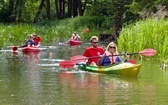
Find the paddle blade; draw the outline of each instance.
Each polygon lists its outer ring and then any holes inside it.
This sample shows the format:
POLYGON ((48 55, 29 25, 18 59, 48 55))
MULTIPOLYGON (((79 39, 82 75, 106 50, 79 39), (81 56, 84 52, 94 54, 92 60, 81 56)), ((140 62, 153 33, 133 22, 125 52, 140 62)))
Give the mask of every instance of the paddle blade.
POLYGON ((83 62, 87 60, 89 58, 82 55, 77 55, 72 57, 71 56, 70 61, 72 61, 78 63, 79 62, 83 62))
POLYGON ((61 42, 57 44, 60 45, 64 45, 62 46, 67 45, 68 45, 68 42, 61 42))
POLYGON ((157 51, 154 49, 144 49, 146 50, 141 50, 143 51, 139 52, 140 55, 147 56, 154 56, 155 55, 157 51))
POLYGON ((132 59, 129 59, 127 62, 134 64, 136 64, 136 60, 132 59))
POLYGON ((89 32, 89 28, 86 28, 82 31, 85 33, 89 32))
POLYGON ((41 42, 41 38, 42 37, 38 36, 34 39, 37 44, 39 44, 41 42))
POLYGON ((60 61, 59 67, 64 68, 71 68, 77 63, 75 63, 71 61, 62 61, 61 63, 60 61))
POLYGON ((17 50, 19 49, 17 48, 19 47, 15 46, 12 48, 14 52, 17 50))

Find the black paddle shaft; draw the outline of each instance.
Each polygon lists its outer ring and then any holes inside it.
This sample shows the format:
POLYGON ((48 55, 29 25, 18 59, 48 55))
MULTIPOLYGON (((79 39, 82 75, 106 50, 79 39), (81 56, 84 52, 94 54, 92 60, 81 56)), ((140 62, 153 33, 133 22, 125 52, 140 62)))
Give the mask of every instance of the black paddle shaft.
MULTIPOLYGON (((125 52, 124 54, 112 55, 107 55, 110 56, 123 56, 127 54, 125 52)), ((93 58, 100 58, 100 56, 94 56, 90 57, 87 57, 88 59, 93 58)), ((140 53, 129 53, 126 55, 131 55, 138 54, 140 53)))

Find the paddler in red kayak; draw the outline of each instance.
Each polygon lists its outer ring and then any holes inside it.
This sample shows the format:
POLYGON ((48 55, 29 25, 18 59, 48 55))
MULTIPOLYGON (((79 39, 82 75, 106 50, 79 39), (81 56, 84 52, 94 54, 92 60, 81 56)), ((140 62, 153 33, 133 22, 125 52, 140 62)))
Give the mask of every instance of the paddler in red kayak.
POLYGON ((78 35, 76 31, 72 34, 72 38, 71 36, 70 40, 80 41, 81 39, 79 35, 78 35))
MULTIPOLYGON (((40 42, 41 40, 40 36, 38 36, 34 33, 30 35, 28 40, 27 40, 25 45, 19 46, 20 47, 34 46, 39 47, 40 46, 40 42)), ((15 46, 11 49, 13 49, 13 52, 17 52, 18 48, 19 47, 15 46)))
POLYGON ((27 40, 25 45, 21 46, 22 47, 33 46, 37 45, 36 44, 34 40, 34 36, 32 34, 28 37, 30 38, 27 40))
MULTIPOLYGON (((102 56, 104 53, 104 49, 98 45, 98 42, 99 40, 97 36, 92 36, 90 39, 90 41, 92 45, 91 47, 85 49, 84 54, 83 52, 83 56, 90 57, 98 56, 102 56)), ((97 65, 99 58, 100 57, 94 57, 96 58, 92 58, 88 59, 88 64, 93 65, 97 65)))
POLYGON ((39 47, 40 45, 41 38, 34 33, 30 35, 28 40, 27 40, 25 45, 21 46, 22 47, 32 46, 36 46, 39 47))
POLYGON ((36 36, 38 35, 34 33, 32 34, 34 38, 33 39, 35 42, 35 46, 39 47, 40 46, 41 38, 40 36, 36 36))

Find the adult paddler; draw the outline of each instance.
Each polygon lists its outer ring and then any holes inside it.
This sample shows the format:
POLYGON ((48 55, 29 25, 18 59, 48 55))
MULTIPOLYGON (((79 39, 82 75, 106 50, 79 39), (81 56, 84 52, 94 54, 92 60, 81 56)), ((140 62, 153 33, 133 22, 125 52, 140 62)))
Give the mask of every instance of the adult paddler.
MULTIPOLYGON (((104 54, 104 49, 98 45, 98 42, 99 40, 97 36, 92 36, 90 39, 91 44, 93 45, 85 49, 85 52, 84 50, 83 56, 90 57, 99 56, 104 54)), ((99 58, 100 57, 97 57, 93 58, 89 58, 88 60, 88 64, 93 65, 97 65, 99 58)))

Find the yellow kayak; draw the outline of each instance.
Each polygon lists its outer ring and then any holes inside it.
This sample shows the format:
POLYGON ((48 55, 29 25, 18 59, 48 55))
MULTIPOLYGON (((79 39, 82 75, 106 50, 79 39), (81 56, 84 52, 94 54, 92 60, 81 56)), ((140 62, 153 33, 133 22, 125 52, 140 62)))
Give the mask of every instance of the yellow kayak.
POLYGON ((89 65, 88 67, 88 65, 78 64, 78 68, 84 71, 94 72, 98 73, 111 74, 121 75, 129 77, 137 77, 139 73, 141 66, 141 64, 123 63, 125 62, 118 64, 117 64, 110 66, 93 66, 89 65))

